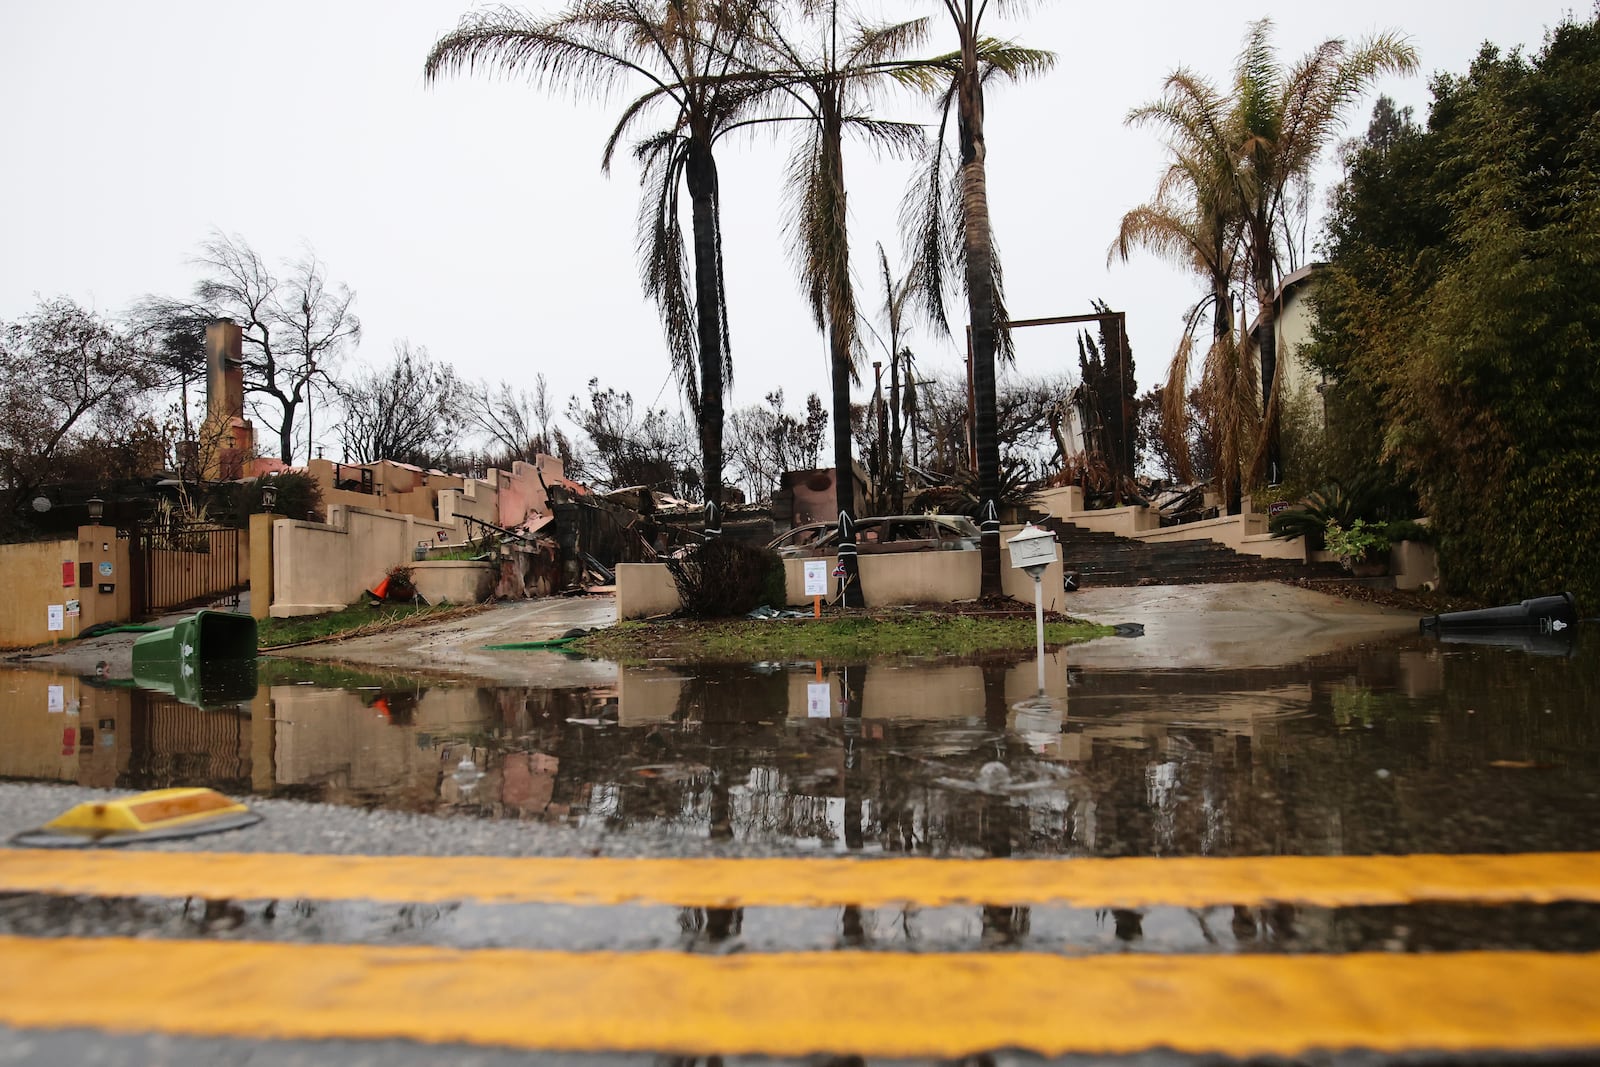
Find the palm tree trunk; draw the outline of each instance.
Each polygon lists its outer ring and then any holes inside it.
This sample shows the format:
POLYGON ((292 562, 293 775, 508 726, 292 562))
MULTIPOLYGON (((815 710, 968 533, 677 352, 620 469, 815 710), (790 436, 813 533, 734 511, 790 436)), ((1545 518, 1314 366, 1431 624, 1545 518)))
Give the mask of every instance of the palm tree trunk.
MULTIPOLYGON (((848 251, 846 221, 846 195, 842 171, 842 126, 839 116, 830 114, 824 117, 824 161, 832 171, 831 179, 835 184, 834 218, 830 221, 837 231, 831 252, 837 262, 828 269, 828 325, 833 396, 832 401, 833 444, 837 510, 850 529, 856 519, 852 454, 850 390, 852 362, 851 344, 854 326, 839 310, 842 302, 838 286, 848 284, 848 251)), ((845 571, 840 602, 847 607, 864 607, 854 534, 840 538, 839 561, 845 571)))
POLYGON ((1264 423, 1262 430, 1266 483, 1275 486, 1281 479, 1281 464, 1278 409, 1276 394, 1277 378, 1276 321, 1278 314, 1272 277, 1268 274, 1257 279, 1258 301, 1260 305, 1258 320, 1262 408, 1264 423))
MULTIPOLYGON (((1242 458, 1237 443, 1231 448, 1221 449, 1216 457, 1219 468, 1217 475, 1220 480, 1226 513, 1230 515, 1239 514, 1242 510, 1242 481, 1241 462, 1242 458)), ((1213 329, 1214 343, 1228 339, 1233 331, 1232 301, 1225 281, 1217 284, 1214 295, 1213 329)), ((1228 431, 1238 438, 1239 434, 1237 428, 1228 431)), ((1230 414, 1226 417, 1232 419, 1237 418, 1230 414)), ((1241 355, 1236 351, 1236 359, 1241 355)))
POLYGON ((889 464, 889 473, 891 492, 891 512, 901 515, 904 511, 904 483, 902 466, 903 452, 900 399, 900 356, 898 352, 891 352, 890 369, 891 382, 890 387, 891 436, 889 464))
POLYGON ((1002 594, 998 509, 999 475, 994 354, 996 343, 993 256, 986 188, 986 153, 983 125, 983 97, 977 68, 975 41, 969 36, 963 40, 963 67, 959 97, 965 263, 973 357, 974 427, 982 524, 980 596, 997 597, 1002 594))
POLYGON ((691 199, 695 268, 695 298, 697 318, 700 380, 699 409, 696 413, 702 454, 702 480, 704 500, 707 506, 707 535, 721 527, 710 511, 721 506, 723 461, 722 438, 724 412, 723 393, 724 352, 717 245, 719 199, 716 165, 709 148, 693 143, 690 147, 685 175, 691 199))

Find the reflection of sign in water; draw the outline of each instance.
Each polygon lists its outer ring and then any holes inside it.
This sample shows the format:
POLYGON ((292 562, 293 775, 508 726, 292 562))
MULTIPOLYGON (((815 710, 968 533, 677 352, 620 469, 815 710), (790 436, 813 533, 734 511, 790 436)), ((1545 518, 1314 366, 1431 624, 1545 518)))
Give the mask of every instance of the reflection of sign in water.
POLYGON ((103 561, 98 564, 98 572, 100 577, 105 578, 109 578, 113 576, 113 563, 109 561, 103 561))
POLYGON ((825 560, 806 560, 804 564, 804 595, 808 597, 826 596, 828 592, 828 568, 825 560))
POLYGON ((65 711, 64 687, 60 685, 50 685, 47 689, 47 713, 61 713, 65 711))
POLYGON ((807 710, 808 717, 821 717, 825 718, 831 716, 831 688, 829 683, 808 683, 807 688, 808 705, 807 710))
POLYGON ((47 607, 47 630, 52 631, 62 631, 65 627, 65 606, 61 604, 52 604, 47 607))

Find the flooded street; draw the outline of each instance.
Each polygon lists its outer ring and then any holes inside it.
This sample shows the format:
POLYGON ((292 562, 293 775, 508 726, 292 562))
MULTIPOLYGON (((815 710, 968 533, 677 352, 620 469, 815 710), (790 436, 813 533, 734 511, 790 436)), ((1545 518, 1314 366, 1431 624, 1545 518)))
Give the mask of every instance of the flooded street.
MULTIPOLYGON (((195 1063, 246 1053, 283 1063, 380 1055, 391 1063, 493 1062, 495 1047, 640 1054, 680 1049, 791 1056, 826 1050, 924 1062, 987 1048, 1145 1053, 1144 1063, 1369 1047, 1375 1033, 1406 1033, 1394 1049, 1445 1048, 1467 1018, 1470 1048, 1593 1047, 1588 977, 1600 947, 1600 742, 1590 694, 1600 690, 1600 646, 1588 632, 1579 641, 1501 646, 1388 636, 1294 663, 1217 669, 1113 669, 1079 662, 1074 647, 1047 656, 1042 694, 1032 656, 860 663, 570 664, 570 687, 484 685, 262 658, 253 672, 177 693, 104 676, 12 670, 0 674, 0 788, 11 823, 91 790, 207 786, 244 797, 266 816, 260 825, 191 840, 79 854, 0 852, 0 948, 19 963, 7 1017, 0 1048, 70 1059, 195 1063), (50 1022, 83 973, 170 976, 82 1009, 79 1031, 50 1022), (505 1015, 486 991, 539 976, 538 990, 505 1015), (202 1004, 196 990, 242 981, 256 996, 202 1004), (872 1003, 920 1014, 927 1026, 898 1027, 872 1003), (388 997, 398 1005, 375 1024, 369 1005, 388 997)), ((528 652, 530 676, 551 677, 557 652, 528 652)))
POLYGON ((1036 856, 1220 856, 1583 850, 1600 845, 1600 730, 1588 710, 1598 670, 1594 644, 1535 651, 1402 637, 1284 667, 1125 672, 1073 666, 1071 651, 1049 655, 1040 700, 1032 657, 967 662, 594 666, 610 683, 558 689, 470 686, 264 659, 250 691, 213 694, 204 708, 112 679, 11 670, 0 675, 0 778, 126 790, 199 784, 238 794, 579 828, 617 839, 618 851, 662 852, 675 842, 724 842, 736 852, 1036 856))

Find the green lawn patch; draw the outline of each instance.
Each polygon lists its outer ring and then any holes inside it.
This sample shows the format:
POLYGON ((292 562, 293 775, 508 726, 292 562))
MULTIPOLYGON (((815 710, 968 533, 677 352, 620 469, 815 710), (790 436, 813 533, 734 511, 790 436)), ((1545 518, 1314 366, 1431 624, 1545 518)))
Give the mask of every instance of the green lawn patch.
MULTIPOLYGON (((783 659, 859 660, 897 656, 955 656, 1006 650, 1026 651, 1035 648, 1035 624, 1032 618, 1005 618, 937 613, 881 612, 841 618, 707 621, 679 620, 622 623, 574 642, 570 648, 598 657, 631 663, 655 659, 736 662, 783 659)), ((1114 628, 1060 617, 1045 624, 1046 645, 1054 647, 1110 635, 1114 628)))
POLYGON ((457 615, 473 613, 482 609, 477 605, 418 605, 398 603, 358 603, 328 614, 263 620, 259 625, 258 646, 263 650, 328 639, 364 636, 457 615))

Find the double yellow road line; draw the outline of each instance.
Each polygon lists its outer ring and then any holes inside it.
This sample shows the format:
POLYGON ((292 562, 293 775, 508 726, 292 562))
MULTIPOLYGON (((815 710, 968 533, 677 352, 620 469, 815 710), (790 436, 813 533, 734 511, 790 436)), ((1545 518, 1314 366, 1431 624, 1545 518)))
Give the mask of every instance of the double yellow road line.
MULTIPOLYGON (((1316 1049, 1537 1051, 1600 1048, 1600 955, 1488 951, 1422 955, 1064 956, 1025 952, 988 954, 786 953, 710 956, 666 952, 594 953, 146 940, 0 938, 0 1022, 16 1027, 87 1027, 241 1038, 404 1039, 549 1050, 794 1055, 834 1052, 886 1057, 958 1056, 995 1048, 1025 1048, 1047 1055, 1128 1053, 1163 1047, 1185 1052, 1294 1056, 1316 1049)), ((985 903, 1109 907, 1303 904, 1333 907, 1446 901, 1481 904, 1600 900, 1600 857, 1584 854, 1183 860, 960 861, 439 859, 262 855, 31 852, 0 850, 0 891, 208 898, 596 904, 650 903, 705 907, 985 903)))

